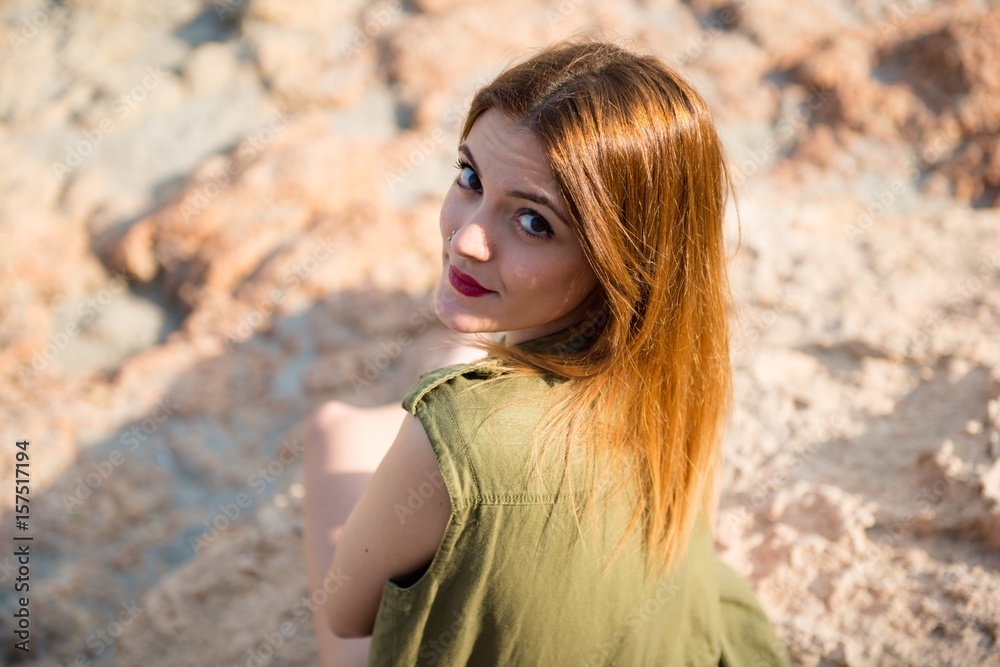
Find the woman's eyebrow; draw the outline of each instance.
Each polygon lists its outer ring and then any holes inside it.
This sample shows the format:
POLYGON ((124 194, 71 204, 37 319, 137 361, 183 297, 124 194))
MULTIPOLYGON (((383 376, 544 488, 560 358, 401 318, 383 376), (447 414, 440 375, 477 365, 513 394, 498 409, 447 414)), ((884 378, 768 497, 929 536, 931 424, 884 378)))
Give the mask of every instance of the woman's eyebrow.
POLYGON ((533 202, 542 206, 546 207, 556 214, 560 221, 563 221, 563 217, 559 210, 547 196, 543 194, 523 191, 519 190, 508 190, 505 194, 509 197, 522 199, 533 202))
POLYGON ((468 148, 467 144, 464 143, 459 146, 458 151, 461 154, 463 154, 475 171, 479 174, 479 169, 473 156, 470 149, 468 148))
MULTIPOLYGON (((509 190, 505 193, 507 197, 524 199, 548 208, 555 214, 559 221, 565 224, 565 218, 558 208, 554 204, 551 199, 544 194, 519 190, 509 190)), ((480 171, 470 150, 467 145, 463 143, 459 147, 458 151, 465 157, 476 172, 480 175, 480 171)))

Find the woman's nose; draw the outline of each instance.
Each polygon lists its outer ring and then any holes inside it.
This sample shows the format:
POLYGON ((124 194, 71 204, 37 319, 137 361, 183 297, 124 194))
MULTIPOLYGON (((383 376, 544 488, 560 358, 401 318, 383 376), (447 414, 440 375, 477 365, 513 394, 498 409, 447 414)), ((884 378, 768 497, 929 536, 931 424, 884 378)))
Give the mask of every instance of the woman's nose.
POLYGON ((491 255, 490 238, 486 222, 475 219, 470 219, 463 224, 451 234, 451 247, 456 254, 480 261, 487 261, 491 255))

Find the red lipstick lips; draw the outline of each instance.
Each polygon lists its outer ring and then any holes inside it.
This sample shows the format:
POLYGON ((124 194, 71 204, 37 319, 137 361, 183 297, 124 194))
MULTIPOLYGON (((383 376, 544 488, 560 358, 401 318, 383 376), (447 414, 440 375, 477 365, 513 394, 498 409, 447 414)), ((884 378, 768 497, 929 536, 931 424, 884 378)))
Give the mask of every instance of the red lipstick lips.
POLYGON ((480 297, 493 292, 482 286, 472 277, 462 272, 452 265, 450 267, 448 276, 450 284, 460 293, 466 296, 473 297, 480 297))

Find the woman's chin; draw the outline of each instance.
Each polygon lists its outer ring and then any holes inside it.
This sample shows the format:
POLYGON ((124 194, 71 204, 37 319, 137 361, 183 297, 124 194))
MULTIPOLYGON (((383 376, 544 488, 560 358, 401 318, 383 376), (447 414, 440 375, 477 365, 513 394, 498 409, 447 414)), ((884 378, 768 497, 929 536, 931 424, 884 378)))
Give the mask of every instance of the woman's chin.
POLYGON ((463 334, 472 334, 483 333, 488 331, 477 318, 474 318, 460 314, 451 314, 438 312, 438 316, 441 321, 447 328, 456 333, 463 334))
POLYGON ((481 317, 464 311, 453 301, 447 303, 438 298, 435 302, 435 312, 440 321, 449 329, 459 334, 473 334, 494 331, 490 324, 481 317))

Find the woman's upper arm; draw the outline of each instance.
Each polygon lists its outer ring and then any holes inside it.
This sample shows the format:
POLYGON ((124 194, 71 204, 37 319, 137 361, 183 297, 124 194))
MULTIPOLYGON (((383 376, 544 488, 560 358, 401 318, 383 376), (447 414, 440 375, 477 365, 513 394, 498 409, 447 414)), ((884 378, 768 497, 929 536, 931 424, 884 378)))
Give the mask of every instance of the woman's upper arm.
POLYGON ((389 579, 413 573, 429 563, 438 549, 451 513, 451 500, 441 477, 435 455, 422 425, 417 418, 408 414, 393 444, 376 470, 346 523, 337 544, 330 570, 341 583, 329 597, 326 607, 328 624, 334 633, 343 637, 364 636, 371 633, 385 583, 389 579), (424 501, 418 508, 410 506, 414 495, 424 501), (433 490, 426 496, 428 486, 433 490))

